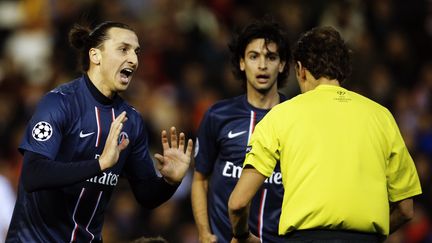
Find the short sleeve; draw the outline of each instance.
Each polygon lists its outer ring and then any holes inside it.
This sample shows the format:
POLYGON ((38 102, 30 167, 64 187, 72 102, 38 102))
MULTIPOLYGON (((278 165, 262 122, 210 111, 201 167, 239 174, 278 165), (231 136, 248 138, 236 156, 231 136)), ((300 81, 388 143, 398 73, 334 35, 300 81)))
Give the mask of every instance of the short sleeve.
POLYGON ((391 121, 393 125, 395 133, 393 138, 390 157, 388 163, 386 174, 387 174, 387 185, 389 197, 389 201, 394 202, 402 200, 416 195, 421 194, 421 188, 419 179, 414 162, 409 153, 398 128, 392 116, 391 117, 391 121))
POLYGON ((68 117, 67 106, 65 100, 65 96, 60 92, 51 92, 46 94, 39 103, 34 114, 28 124, 24 133, 24 136, 18 150, 22 152, 25 150, 31 151, 45 156, 52 160, 56 158, 66 127, 66 122, 72 120, 68 117))
POLYGON ((200 172, 207 175, 211 173, 214 165, 214 161, 216 161, 217 151, 218 146, 217 143, 217 133, 218 129, 216 126, 217 123, 210 109, 205 114, 201 122, 196 140, 195 147, 195 167, 196 171, 200 172))
POLYGON ((256 126, 249 143, 248 149, 243 166, 250 165, 252 166, 262 174, 267 177, 271 176, 278 161, 280 157, 279 148, 279 139, 275 129, 273 120, 272 111, 270 111, 256 126))

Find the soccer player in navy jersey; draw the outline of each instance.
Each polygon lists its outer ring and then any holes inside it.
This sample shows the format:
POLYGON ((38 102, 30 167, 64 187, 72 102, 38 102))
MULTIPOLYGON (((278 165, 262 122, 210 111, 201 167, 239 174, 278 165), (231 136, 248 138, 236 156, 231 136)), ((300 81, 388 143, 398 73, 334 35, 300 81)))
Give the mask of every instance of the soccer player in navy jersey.
POLYGON ((137 53, 140 49, 136 33, 127 25, 115 22, 104 22, 93 29, 77 25, 72 28, 69 37, 72 46, 80 51, 82 67, 84 74, 71 82, 61 85, 48 93, 43 97, 30 121, 19 149, 25 155, 18 190, 18 196, 6 242, 102 242, 101 235, 105 211, 112 193, 121 176, 126 177, 138 202, 147 208, 154 208, 169 199, 177 189, 189 166, 191 158, 192 142, 189 138, 185 147, 185 135, 180 133, 179 138, 173 126, 170 131, 170 144, 166 130, 161 132, 163 154, 156 154, 156 166, 163 177, 157 176, 148 148, 148 136, 141 115, 129 105, 119 96, 119 92, 126 90, 138 65, 137 53))
MULTIPOLYGON (((238 79, 244 82, 246 89, 246 94, 218 102, 209 108, 201 122, 196 141, 195 154, 195 171, 192 186, 192 203, 194 216, 199 232, 199 242, 229 242, 233 236, 228 214, 227 205, 229 197, 240 176, 248 142, 255 126, 274 105, 287 99, 277 91, 288 76, 290 56, 290 49, 285 31, 278 23, 268 17, 251 23, 243 29, 234 37, 229 45, 234 73, 238 79)), ((262 242, 280 242, 284 240, 278 237, 278 223, 283 193, 280 170, 276 168, 271 176, 257 194, 251 206, 251 213, 249 223, 253 232, 261 238, 262 242)))

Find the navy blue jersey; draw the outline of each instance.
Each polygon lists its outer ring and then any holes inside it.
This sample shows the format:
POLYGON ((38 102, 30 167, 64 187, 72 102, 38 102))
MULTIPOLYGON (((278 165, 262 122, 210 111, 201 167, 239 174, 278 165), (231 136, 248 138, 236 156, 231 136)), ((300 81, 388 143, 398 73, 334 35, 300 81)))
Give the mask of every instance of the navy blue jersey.
MULTIPOLYGON (((219 242, 230 242, 232 235, 232 228, 229 219, 227 208, 229 197, 239 179, 246 152, 247 144, 256 124, 262 119, 269 110, 259 109, 251 106, 247 101, 246 94, 230 99, 221 101, 212 106, 206 113, 201 123, 196 141, 195 170, 210 177, 208 193, 208 211, 211 230, 218 238, 219 242)), ((253 199, 251 205, 249 223, 252 232, 260 238, 262 242, 283 242, 282 238, 278 237, 278 227, 283 195, 283 188, 279 164, 270 178, 268 178, 253 199)), ((281 95, 282 100, 287 99, 281 95)))
POLYGON ((102 172, 92 177, 70 185, 54 188, 38 190, 30 193, 24 190, 21 176, 19 186, 17 200, 10 228, 8 233, 7 242, 81 242, 102 241, 101 234, 104 217, 104 213, 114 188, 118 183, 120 175, 125 176, 131 182, 157 180, 158 178, 148 151, 147 136, 143 121, 139 113, 126 103, 122 98, 117 95, 110 104, 103 104, 95 98, 88 86, 89 80, 85 76, 62 85, 48 93, 40 102, 35 113, 28 124, 25 134, 19 149, 23 151, 31 151, 54 161, 59 161, 73 165, 73 161, 93 160, 101 155, 113 120, 122 112, 126 110, 128 119, 124 124, 119 140, 126 137, 130 140, 129 146, 120 153, 118 164, 102 172))

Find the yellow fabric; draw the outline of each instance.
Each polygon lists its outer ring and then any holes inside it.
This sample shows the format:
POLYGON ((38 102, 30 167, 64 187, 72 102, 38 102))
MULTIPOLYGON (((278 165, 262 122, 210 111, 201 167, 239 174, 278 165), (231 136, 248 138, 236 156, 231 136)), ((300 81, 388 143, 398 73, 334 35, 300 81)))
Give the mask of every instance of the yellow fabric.
POLYGON ((285 191, 279 228, 279 234, 285 234, 293 230, 322 228, 368 232, 389 235, 389 201, 398 201, 421 193, 421 188, 414 163, 406 148, 394 118, 386 108, 360 95, 340 87, 328 85, 321 85, 313 90, 297 96, 290 100, 275 106, 257 125, 250 141, 251 150, 246 156, 244 165, 250 164, 265 176, 270 176, 277 161, 280 159, 283 184, 285 191))

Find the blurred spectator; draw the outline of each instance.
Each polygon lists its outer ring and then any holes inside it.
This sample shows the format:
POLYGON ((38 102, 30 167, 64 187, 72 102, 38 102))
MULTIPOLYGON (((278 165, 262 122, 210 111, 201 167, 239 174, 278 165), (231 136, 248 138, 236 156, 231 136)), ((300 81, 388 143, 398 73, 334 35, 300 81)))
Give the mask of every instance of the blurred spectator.
POLYGON ((9 227, 9 223, 10 223, 14 207, 15 201, 15 192, 9 180, 11 175, 11 169, 10 165, 7 161, 0 159, 0 206, 1 204, 0 211, 0 242, 4 242, 6 238, 6 234, 9 227))
POLYGON ((364 19, 362 1, 354 0, 343 0, 341 1, 332 1, 327 5, 322 14, 320 22, 320 26, 332 26, 341 33, 341 36, 352 46, 357 46, 364 29, 364 19))

